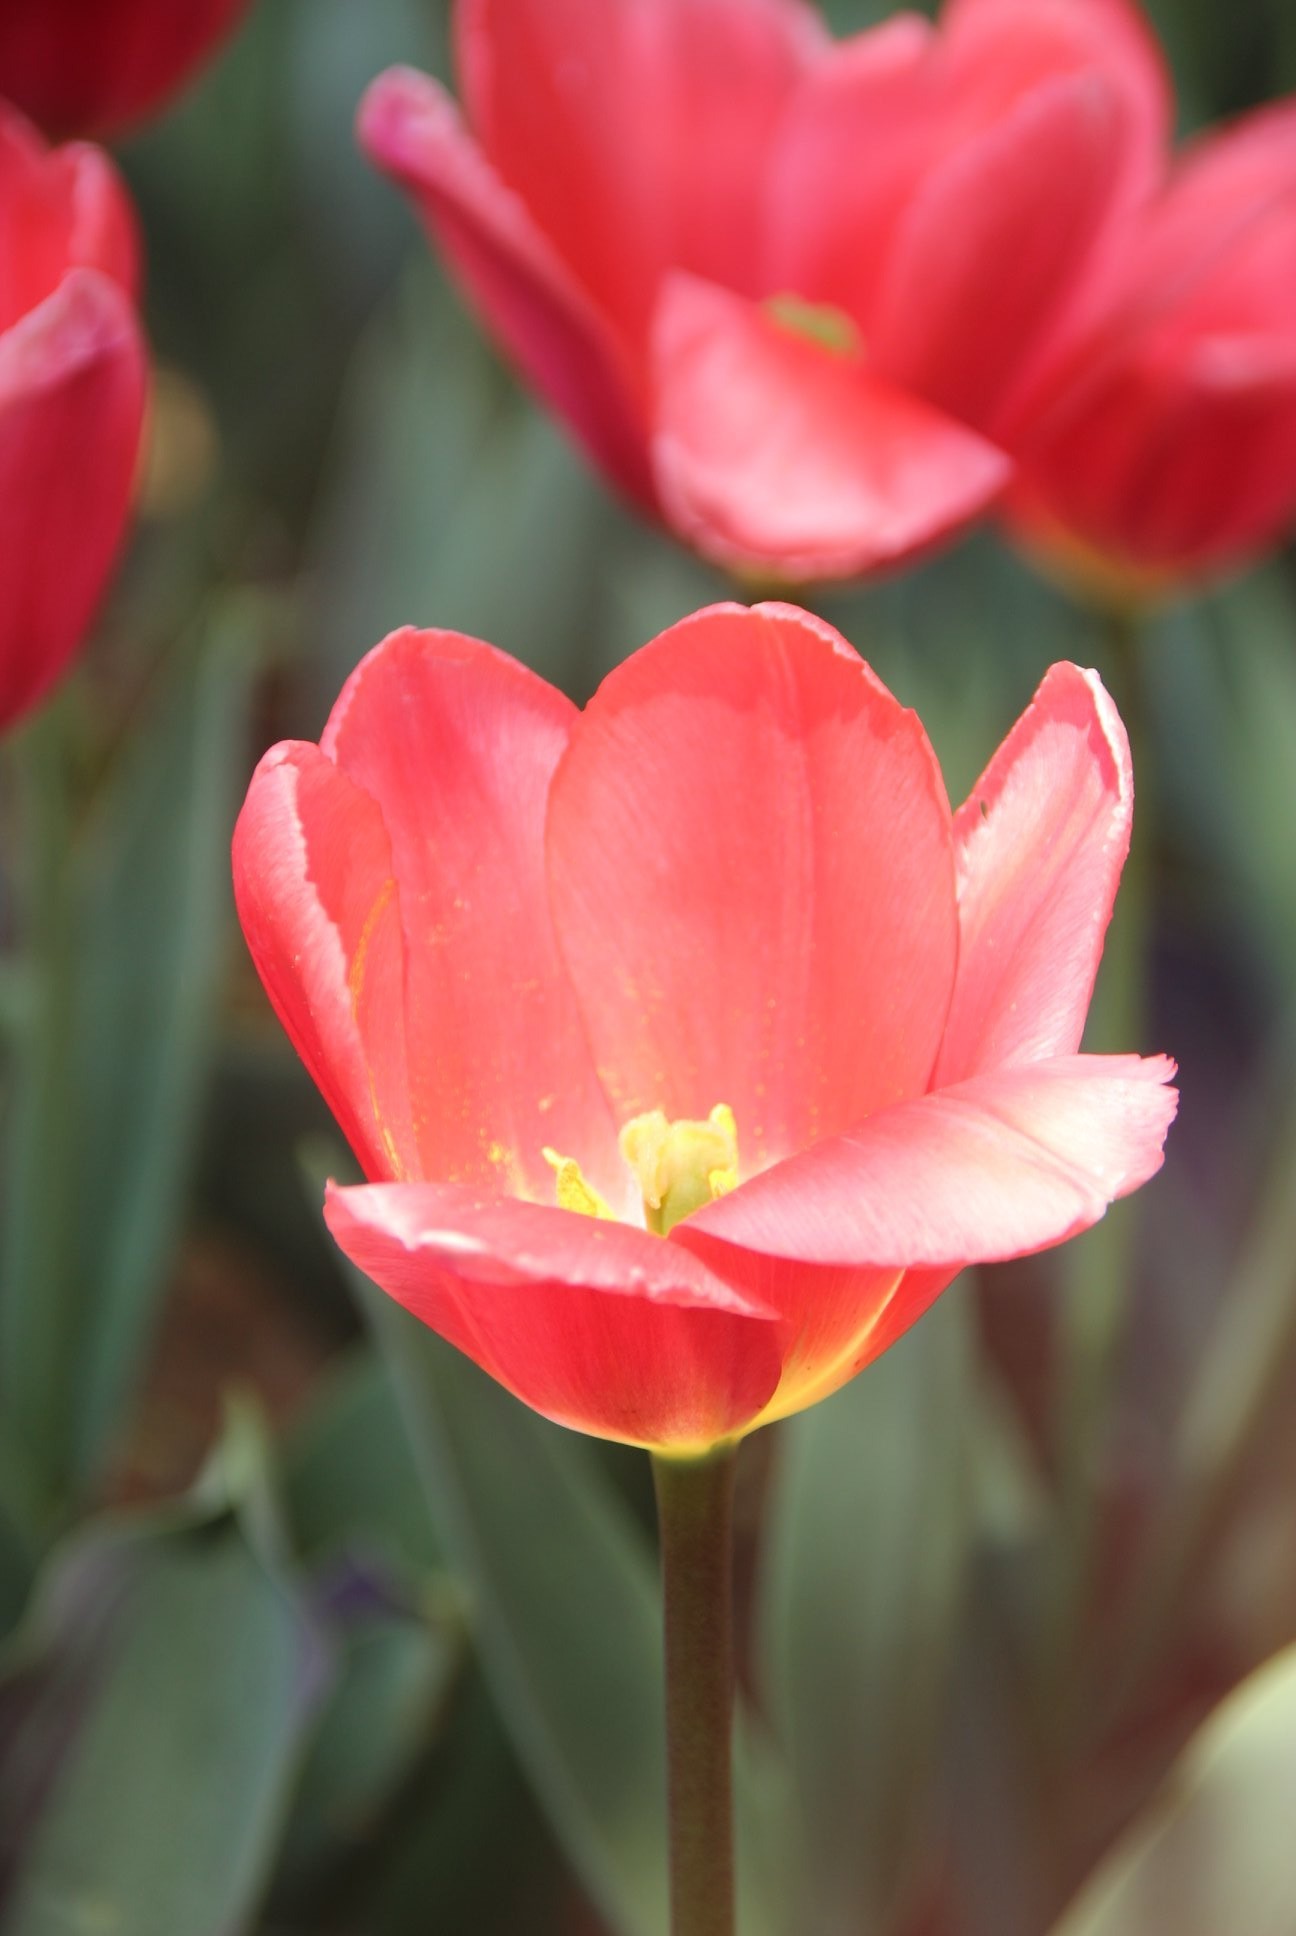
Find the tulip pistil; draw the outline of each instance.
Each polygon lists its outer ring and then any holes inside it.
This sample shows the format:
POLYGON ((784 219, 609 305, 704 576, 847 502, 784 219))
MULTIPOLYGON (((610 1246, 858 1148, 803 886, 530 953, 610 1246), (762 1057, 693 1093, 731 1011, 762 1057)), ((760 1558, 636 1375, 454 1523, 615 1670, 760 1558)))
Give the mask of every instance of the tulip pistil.
POLYGON ((792 294, 780 294, 766 300, 765 312, 777 326, 789 333, 806 339, 835 355, 847 358, 857 358, 863 354, 863 340, 855 323, 845 312, 831 305, 809 303, 792 294))
MULTIPOLYGON (((643 1200, 646 1228, 664 1237, 683 1219, 736 1187, 739 1175, 736 1121, 728 1105, 717 1105, 705 1121, 669 1120, 661 1109, 642 1114, 625 1125, 619 1136, 620 1151, 638 1182, 643 1200)), ((574 1160, 546 1146, 541 1153, 555 1173, 557 1207, 603 1220, 617 1220, 617 1215, 574 1160)))
POLYGON ((664 1236, 685 1217, 733 1189, 738 1181, 737 1131, 733 1111, 725 1104, 716 1105, 705 1122, 683 1119, 672 1122, 659 1109, 635 1118, 622 1129, 619 1140, 622 1154, 637 1178, 643 1198, 648 1229, 664 1236))

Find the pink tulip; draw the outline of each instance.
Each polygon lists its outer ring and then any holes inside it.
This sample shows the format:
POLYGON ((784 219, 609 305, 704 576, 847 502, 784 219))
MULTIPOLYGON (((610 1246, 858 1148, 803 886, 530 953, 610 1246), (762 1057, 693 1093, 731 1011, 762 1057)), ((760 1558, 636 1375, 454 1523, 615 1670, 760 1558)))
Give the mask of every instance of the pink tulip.
POLYGON ((455 17, 463 114, 433 80, 399 69, 378 80, 361 110, 361 141, 375 162, 409 190, 454 273, 518 368, 624 492, 708 556, 738 570, 790 580, 851 576, 922 551, 981 513, 1004 488, 1012 467, 1003 442, 1037 374, 1098 303, 1129 222, 1157 179, 1168 116, 1166 81, 1156 48, 1127 0, 950 0, 939 30, 912 13, 837 45, 803 0, 459 0, 455 17))
POLYGON ((0 104, 0 595, 0 725, 7 725, 46 693, 82 641, 119 548, 127 517, 144 410, 147 358, 132 298, 137 268, 134 220, 124 189, 105 155, 81 144, 49 151, 22 118, 0 104))
POLYGON ((1108 308, 1053 382, 1023 449, 1024 476, 1012 509, 1021 536, 1071 569, 1146 593, 1220 573, 1264 551, 1296 520, 1296 103, 1256 113, 1190 147, 1141 221, 1108 308))
POLYGON ((401 631, 371 652, 345 687, 320 744, 284 743, 261 761, 235 832, 233 872, 243 931, 272 1002, 369 1179, 328 1193, 326 1216, 338 1243, 384 1288, 539 1412, 586 1432, 672 1451, 699 1451, 826 1397, 907 1330, 964 1264, 1034 1252, 1076 1234, 1158 1169, 1175 1102, 1168 1060, 1080 1054, 1081 1033, 1131 828, 1132 786, 1125 731, 1095 674, 1055 665, 960 812, 952 815, 927 735, 834 631, 794 608, 718 606, 675 626, 611 674, 584 712, 508 657, 456 634, 401 631))
POLYGON ((0 91, 52 135, 116 133, 161 109, 244 15, 250 0, 5 0, 0 9, 0 91))

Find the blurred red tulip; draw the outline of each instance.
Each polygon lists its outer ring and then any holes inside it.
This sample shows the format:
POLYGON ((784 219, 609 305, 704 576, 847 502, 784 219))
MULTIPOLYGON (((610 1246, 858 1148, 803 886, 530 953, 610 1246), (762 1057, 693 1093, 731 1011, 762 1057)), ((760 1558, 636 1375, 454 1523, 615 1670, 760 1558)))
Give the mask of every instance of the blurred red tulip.
POLYGON ((1296 103, 1257 113, 1192 145, 1143 219, 1109 309, 1054 382, 1023 450, 1023 483, 1012 507, 1022 537, 1072 567, 1144 591, 1221 572, 1261 552, 1296 520, 1296 103))
POLYGON ((456 52, 466 119, 433 80, 399 69, 376 82, 361 111, 360 137, 371 158, 409 190, 459 279, 521 371, 622 489, 703 552, 730 567, 789 580, 850 576, 918 552, 980 513, 1002 490, 1011 467, 999 440, 1040 366, 1097 303, 1123 229, 1158 177, 1168 117, 1166 78, 1156 48, 1127 0, 949 0, 939 31, 914 13, 836 45, 802 0, 458 0, 456 52))
POLYGON ((122 185, 106 155, 80 144, 50 151, 24 120, 0 104, 0 523, 0 726, 32 706, 57 679, 84 635, 119 548, 130 500, 145 403, 146 355, 134 304, 136 242, 133 216, 122 185))
POLYGON ((327 1220, 342 1248, 393 1295, 541 1413, 594 1434, 676 1451, 699 1449, 826 1397, 897 1339, 966 1263, 1038 1251, 1082 1230, 1158 1169, 1175 1102, 1169 1061, 1077 1052, 1130 830, 1132 795, 1127 738, 1095 674, 1055 665, 960 813, 952 815, 927 735, 833 630, 791 606, 714 607, 674 627, 611 674, 584 712, 492 647, 449 633, 398 632, 368 655, 344 689, 320 744, 284 743, 261 761, 235 832, 234 875, 243 930, 271 1000, 370 1180, 328 1192, 327 1220))
POLYGON ((0 91, 51 135, 113 134, 163 108, 247 10, 251 0, 5 0, 0 10, 0 91))

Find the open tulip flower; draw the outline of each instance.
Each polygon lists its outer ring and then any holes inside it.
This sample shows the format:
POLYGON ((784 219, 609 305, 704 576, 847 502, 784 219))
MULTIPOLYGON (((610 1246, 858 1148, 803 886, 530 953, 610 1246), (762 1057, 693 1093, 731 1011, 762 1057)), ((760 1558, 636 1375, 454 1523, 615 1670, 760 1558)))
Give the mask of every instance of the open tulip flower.
POLYGON ((1296 103, 1256 113, 1191 145, 1142 219, 1118 283, 1097 326, 1057 374, 1023 451, 1023 477, 1012 511, 1021 536, 1082 575, 1109 579, 1118 590, 1149 593, 1225 571, 1266 549, 1296 518, 1296 103))
POLYGON ((369 1179, 329 1190, 325 1216, 342 1249, 379 1284, 531 1406, 570 1427, 672 1454, 693 1455, 826 1397, 889 1346, 967 1263, 1031 1253, 1076 1234, 1158 1169, 1175 1102, 1168 1060, 1078 1053, 1087 1008, 1130 832, 1132 793, 1126 734, 1096 675, 1058 664, 956 815, 923 728, 831 628, 789 606, 707 609, 660 636, 610 675, 584 711, 494 648, 451 633, 401 631, 368 654, 344 689, 320 744, 277 745, 260 762, 235 832, 234 875, 243 931, 272 1002, 369 1179))
POLYGON ((52 135, 114 134, 162 108, 249 8, 249 0, 5 0, 0 10, 0 91, 52 135))
POLYGON ((144 410, 147 358, 133 302, 137 246, 132 211, 112 165, 100 151, 78 144, 50 151, 22 117, 0 104, 0 613, 0 725, 7 725, 44 695, 81 642, 118 550, 128 512, 144 410))
POLYGON ((509 356, 627 495, 721 565, 783 583, 853 576, 923 550, 982 512, 1007 484, 1013 435, 1039 373, 1099 301, 1131 219, 1158 181, 1170 111, 1164 67, 1138 13, 1126 0, 947 0, 939 29, 912 13, 838 44, 803 0, 457 0, 455 45, 464 116, 437 83, 405 69, 382 76, 362 107, 361 139, 371 158, 411 192, 441 250, 509 356))

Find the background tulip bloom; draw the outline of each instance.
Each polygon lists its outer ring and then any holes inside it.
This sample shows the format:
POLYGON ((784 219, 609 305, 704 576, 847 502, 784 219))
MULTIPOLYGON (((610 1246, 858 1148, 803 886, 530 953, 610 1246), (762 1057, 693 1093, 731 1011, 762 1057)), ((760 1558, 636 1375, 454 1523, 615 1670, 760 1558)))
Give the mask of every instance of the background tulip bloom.
POLYGON ((137 266, 134 221, 124 190, 105 155, 79 144, 50 152, 22 118, 0 106, 0 522, 0 724, 7 724, 45 694, 81 641, 118 550, 129 506, 145 403, 146 355, 132 297, 137 266))
POLYGON ((939 31, 913 13, 836 45, 803 0, 458 0, 457 63, 466 119, 433 80, 396 70, 376 82, 361 112, 361 139, 372 159, 409 190, 452 268, 519 369, 625 492, 718 562, 791 580, 850 576, 915 553, 980 513, 1002 490, 1011 469, 1002 441, 1041 366, 1097 300, 1125 225, 1156 181, 1168 118, 1166 81, 1157 51, 1126 0, 950 0, 939 31))
POLYGON ((0 11, 0 90, 50 134, 113 134, 163 107, 247 10, 250 0, 6 0, 0 11))
POLYGON ((1025 447, 1023 482, 1013 507, 1018 528, 1026 539, 1080 567, 1154 588, 1169 581, 1207 577, 1265 549, 1296 517, 1296 105, 1262 111, 1189 147, 1159 199, 1147 211, 1109 307, 1096 330, 1064 367, 1025 447))
POLYGON ((1077 1052, 1130 829, 1131 781, 1125 732, 1095 675, 1056 665, 963 808, 953 817, 925 732, 834 631, 793 608, 722 606, 680 623, 611 674, 584 712, 500 652, 455 634, 400 632, 370 653, 345 687, 320 744, 280 744, 259 765, 235 833, 233 872, 243 929, 269 996, 370 1179, 329 1193, 325 1215, 339 1244, 386 1289, 538 1411, 581 1430, 661 1449, 696 1451, 827 1396, 904 1332, 965 1263, 1033 1252, 1078 1232, 1157 1170, 1175 1103, 1167 1060, 1077 1052))

